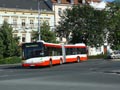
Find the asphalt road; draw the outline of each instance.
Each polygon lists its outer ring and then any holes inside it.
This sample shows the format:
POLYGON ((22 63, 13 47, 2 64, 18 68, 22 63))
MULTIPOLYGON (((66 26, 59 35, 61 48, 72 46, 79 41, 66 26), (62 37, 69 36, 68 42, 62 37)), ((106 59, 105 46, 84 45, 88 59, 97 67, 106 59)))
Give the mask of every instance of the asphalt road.
POLYGON ((100 60, 90 60, 80 63, 72 63, 60 65, 53 66, 52 68, 47 67, 33 68, 22 68, 21 65, 10 65, 0 66, 0 90, 120 90, 120 61, 102 60, 102 59, 100 60))

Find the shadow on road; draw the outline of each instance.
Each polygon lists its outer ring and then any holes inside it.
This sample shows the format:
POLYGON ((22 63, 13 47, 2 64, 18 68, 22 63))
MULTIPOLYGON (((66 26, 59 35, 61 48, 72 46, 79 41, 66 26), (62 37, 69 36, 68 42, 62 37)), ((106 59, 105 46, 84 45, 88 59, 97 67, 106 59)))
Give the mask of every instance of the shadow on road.
MULTIPOLYGON (((39 69, 52 68, 48 66, 33 67, 23 67, 20 65, 3 65, 5 66, 0 66, 0 69, 39 69)), ((57 66, 55 65, 53 66, 52 67, 57 66)))

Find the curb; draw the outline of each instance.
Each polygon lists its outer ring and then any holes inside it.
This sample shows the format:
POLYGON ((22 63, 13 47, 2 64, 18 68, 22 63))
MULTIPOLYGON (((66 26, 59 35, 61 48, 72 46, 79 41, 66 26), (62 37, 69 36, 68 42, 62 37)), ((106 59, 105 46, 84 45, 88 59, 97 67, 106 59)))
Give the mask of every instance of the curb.
POLYGON ((120 61, 120 59, 112 59, 112 61, 120 61))
POLYGON ((17 66, 22 64, 20 63, 16 63, 18 64, 0 64, 0 67, 9 66, 17 66))

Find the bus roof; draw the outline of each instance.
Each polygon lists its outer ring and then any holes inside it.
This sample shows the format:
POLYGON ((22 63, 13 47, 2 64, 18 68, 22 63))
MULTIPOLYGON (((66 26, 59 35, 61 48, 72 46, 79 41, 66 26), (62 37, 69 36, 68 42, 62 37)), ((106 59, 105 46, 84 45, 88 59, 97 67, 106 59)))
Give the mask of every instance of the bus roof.
POLYGON ((50 47, 62 48, 62 45, 63 45, 67 48, 74 48, 72 47, 79 48, 85 48, 87 46, 83 43, 72 44, 61 44, 49 43, 42 41, 39 41, 35 42, 30 42, 22 43, 21 47, 22 46, 29 44, 32 44, 43 43, 45 46, 50 47))
POLYGON ((47 43, 45 41, 44 45, 48 47, 52 47, 61 48, 62 47, 61 44, 59 44, 47 43))
POLYGON ((72 47, 79 48, 85 48, 87 46, 83 43, 78 43, 80 44, 76 44, 72 45, 74 44, 68 45, 70 44, 64 46, 67 48, 74 48, 72 47))

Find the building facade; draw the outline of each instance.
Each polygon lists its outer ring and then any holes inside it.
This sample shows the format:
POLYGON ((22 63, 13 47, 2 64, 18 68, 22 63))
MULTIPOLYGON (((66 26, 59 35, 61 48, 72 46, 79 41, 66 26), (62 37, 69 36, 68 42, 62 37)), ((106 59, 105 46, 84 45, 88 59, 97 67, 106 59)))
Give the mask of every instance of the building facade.
POLYGON ((55 25, 58 25, 58 22, 62 19, 60 17, 65 9, 70 8, 74 5, 81 4, 85 2, 85 0, 51 0, 52 4, 52 8, 55 13, 55 20, 54 18, 55 22, 55 25))
POLYGON ((101 3, 101 0, 51 0, 52 5, 52 9, 55 13, 55 20, 54 18, 55 22, 55 25, 58 25, 59 20, 60 22, 60 17, 65 9, 70 8, 74 5, 78 5, 89 4, 94 3, 92 4, 97 4, 101 3))
MULTIPOLYGON (((28 0, 7 0, 9 2, 5 2, 7 1, 5 0, 0 0, 0 25, 2 25, 4 21, 8 22, 11 26, 13 29, 13 36, 15 37, 19 37, 20 39, 20 43, 23 42, 31 42, 32 40, 32 31, 37 31, 38 29, 38 2, 34 0, 31 0, 28 4, 27 6, 23 4, 28 2, 28 0), (15 4, 12 4, 13 3, 15 4)), ((49 7, 45 1, 40 1, 40 7, 39 5, 40 9, 40 25, 45 21, 50 25, 51 29, 51 31, 54 27, 54 13, 50 7, 49 7)))

